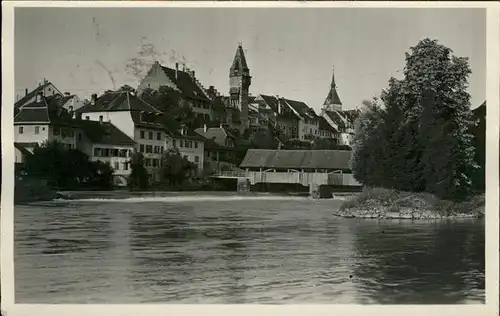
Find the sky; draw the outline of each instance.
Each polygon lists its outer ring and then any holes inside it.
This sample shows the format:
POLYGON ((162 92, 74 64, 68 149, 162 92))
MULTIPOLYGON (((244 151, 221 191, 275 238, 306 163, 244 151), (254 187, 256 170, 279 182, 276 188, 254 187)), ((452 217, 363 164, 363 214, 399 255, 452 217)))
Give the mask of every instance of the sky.
POLYGON ((303 101, 319 112, 328 93, 334 66, 337 87, 344 109, 353 109, 376 96, 386 87, 391 76, 400 77, 405 64, 405 52, 427 36, 452 49, 455 55, 468 57, 472 73, 468 82, 472 108, 481 104, 486 98, 486 10, 478 9, 294 8, 71 8, 15 8, 15 81, 16 95, 23 95, 25 88, 34 89, 45 77, 63 92, 75 93, 82 99, 109 89, 116 89, 125 84, 137 87, 141 78, 156 59, 165 66, 174 67, 176 61, 196 71, 196 76, 205 87, 212 85, 223 94, 229 94, 229 71, 238 43, 242 43, 252 78, 251 94, 270 94, 303 101))

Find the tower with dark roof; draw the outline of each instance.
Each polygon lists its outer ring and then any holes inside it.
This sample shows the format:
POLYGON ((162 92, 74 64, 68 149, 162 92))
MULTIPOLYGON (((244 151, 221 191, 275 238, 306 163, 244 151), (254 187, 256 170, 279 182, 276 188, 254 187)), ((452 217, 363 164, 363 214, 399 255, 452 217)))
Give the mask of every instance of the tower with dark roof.
POLYGON ((332 79, 329 92, 324 102, 323 107, 325 110, 332 111, 336 110, 341 111, 342 109, 342 104, 339 97, 336 87, 334 70, 333 66, 332 73, 332 79))
POLYGON ((249 105, 248 104, 249 88, 251 81, 250 71, 248 67, 241 42, 237 48, 233 62, 229 72, 229 87, 230 101, 232 106, 237 107, 240 111, 240 119, 241 123, 240 128, 242 132, 249 127, 248 110, 249 105))

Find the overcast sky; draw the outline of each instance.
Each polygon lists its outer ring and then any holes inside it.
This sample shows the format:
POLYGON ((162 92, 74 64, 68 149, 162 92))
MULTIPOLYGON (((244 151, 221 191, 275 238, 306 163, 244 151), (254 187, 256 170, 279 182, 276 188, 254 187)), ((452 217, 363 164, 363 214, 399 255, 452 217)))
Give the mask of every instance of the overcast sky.
POLYGON ((168 8, 17 8, 15 12, 15 78, 16 94, 23 94, 25 88, 33 89, 45 77, 61 90, 76 93, 82 98, 127 84, 137 88, 140 77, 155 59, 173 68, 176 60, 195 70, 198 78, 204 86, 214 85, 223 95, 228 93, 228 74, 238 43, 242 41, 253 80, 249 91, 253 94, 271 94, 304 101, 318 111, 328 93, 333 64, 340 98, 347 110, 360 105, 362 101, 379 95, 391 76, 400 76, 399 70, 404 67, 405 52, 423 38, 430 37, 451 48, 456 55, 469 57, 472 74, 469 80, 472 108, 485 101, 486 61, 486 13, 484 9, 358 9, 336 8, 300 9, 168 8))

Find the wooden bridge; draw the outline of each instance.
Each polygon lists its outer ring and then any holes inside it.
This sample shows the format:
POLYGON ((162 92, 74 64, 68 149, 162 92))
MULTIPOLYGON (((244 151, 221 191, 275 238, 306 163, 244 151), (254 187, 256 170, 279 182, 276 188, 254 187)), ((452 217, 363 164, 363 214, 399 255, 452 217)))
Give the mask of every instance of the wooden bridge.
POLYGON ((349 164, 351 153, 350 151, 333 150, 259 150, 251 149, 247 153, 240 167, 242 169, 238 171, 227 171, 218 173, 212 177, 224 179, 238 179, 238 190, 247 191, 251 185, 262 183, 273 183, 300 184, 304 186, 309 186, 310 192, 313 196, 324 186, 355 187, 361 186, 361 184, 355 180, 350 170, 349 164))

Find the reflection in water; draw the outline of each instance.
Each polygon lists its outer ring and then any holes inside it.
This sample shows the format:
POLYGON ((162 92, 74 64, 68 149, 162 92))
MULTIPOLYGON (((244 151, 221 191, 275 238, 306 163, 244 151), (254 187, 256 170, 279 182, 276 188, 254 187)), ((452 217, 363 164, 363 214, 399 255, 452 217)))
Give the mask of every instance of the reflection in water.
POLYGON ((56 207, 16 206, 16 301, 23 303, 134 303, 157 302, 182 303, 445 303, 484 302, 484 222, 479 221, 422 223, 362 221, 331 217, 331 209, 339 206, 340 201, 311 201, 307 199, 258 199, 238 200, 215 196, 198 203, 194 198, 183 202, 178 196, 175 201, 157 199, 135 201, 74 201, 69 204, 56 207))
POLYGON ((401 221, 397 223, 391 222, 382 222, 375 224, 361 221, 357 228, 355 246, 359 261, 354 270, 356 282, 367 297, 382 303, 416 304, 423 302, 434 304, 445 304, 466 301, 471 292, 484 291, 485 244, 484 225, 480 222, 454 222, 440 221, 432 223, 410 223, 401 221), (393 237, 397 234, 401 234, 399 239, 393 237), (421 291, 414 291, 417 286, 421 291), (469 267, 464 271, 464 266, 469 267))

